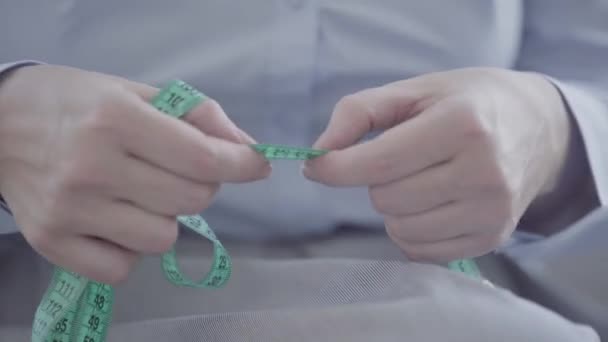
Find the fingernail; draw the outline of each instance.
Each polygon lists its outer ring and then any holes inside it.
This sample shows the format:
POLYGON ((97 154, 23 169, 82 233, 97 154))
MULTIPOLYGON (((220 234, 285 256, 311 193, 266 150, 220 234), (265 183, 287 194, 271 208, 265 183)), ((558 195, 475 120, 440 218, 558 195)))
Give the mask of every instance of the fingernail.
POLYGON ((264 178, 268 177, 272 172, 272 164, 268 162, 266 167, 265 169, 264 178))
POLYGON ((311 171, 306 162, 305 162, 301 164, 300 171, 301 175, 305 177, 306 178, 310 179, 311 171))

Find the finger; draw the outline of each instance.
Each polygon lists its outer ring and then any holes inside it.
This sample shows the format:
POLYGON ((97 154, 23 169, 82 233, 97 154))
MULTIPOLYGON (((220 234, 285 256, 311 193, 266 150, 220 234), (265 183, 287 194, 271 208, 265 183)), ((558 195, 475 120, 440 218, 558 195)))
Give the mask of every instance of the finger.
MULTIPOLYGON (((187 123, 162 114, 142 102, 132 100, 127 108, 132 110, 131 115, 124 115, 121 126, 114 123, 107 123, 120 133, 121 143, 129 153, 152 164, 172 172, 178 176, 188 178, 196 182, 240 182, 256 180, 267 176, 270 171, 270 164, 249 146, 206 135, 187 123)), ((107 120, 112 120, 112 114, 110 116, 107 120)))
POLYGON ((52 263, 62 266, 85 277, 102 283, 114 285, 125 280, 138 258, 137 254, 106 241, 84 236, 67 236, 57 241, 58 244, 54 250, 47 256, 52 263))
POLYGON ((126 161, 121 171, 121 175, 112 192, 119 199, 130 202, 137 207, 156 214, 166 216, 174 216, 200 213, 208 206, 220 186, 216 183, 197 183, 187 179, 178 177, 173 174, 142 161, 138 159, 126 157, 126 161))
POLYGON ((431 210, 445 204, 456 200, 462 196, 465 190, 461 188, 454 165, 453 161, 449 161, 445 163, 430 167, 408 177, 390 183, 373 186, 369 188, 369 192, 371 201, 377 211, 382 214, 394 216, 406 216, 431 210))
POLYGON ((403 250, 409 260, 423 262, 439 262, 443 263, 459 259, 476 257, 487 254, 495 249, 495 245, 488 243, 489 239, 485 236, 479 235, 466 235, 451 239, 430 243, 412 243, 400 240, 395 241, 398 246, 403 250))
MULTIPOLYGON (((126 249, 143 253, 160 253, 165 252, 170 249, 177 239, 178 231, 177 223, 174 217, 157 215, 143 210, 129 203, 118 201, 113 201, 100 206, 96 213, 94 222, 90 222, 91 218, 89 218, 89 227, 83 227, 79 228, 81 232, 92 234, 105 240, 110 241, 126 249)), ((86 218, 81 219, 86 222, 86 218)))
POLYGON ((93 71, 87 71, 96 75, 116 82, 122 86, 128 91, 138 94, 141 98, 147 102, 150 102, 157 93, 158 93, 159 89, 144 83, 139 82, 124 78, 116 75, 108 74, 101 73, 93 71))
MULTIPOLYGON (((236 143, 251 144, 256 141, 239 128, 231 121, 222 108, 215 100, 208 97, 204 101, 182 118, 206 134, 231 141, 236 143)), ((128 90, 138 94, 145 102, 151 102, 158 93, 159 89, 155 87, 123 78, 118 76, 110 75, 105 75, 124 86, 128 90)))
POLYGON ((254 144, 255 140, 242 130, 237 127, 235 123, 231 121, 220 105, 213 99, 207 98, 204 102, 189 112, 184 118, 189 123, 203 132, 211 136, 228 140, 235 143, 248 144, 254 144))
POLYGON ((304 175, 312 180, 331 186, 362 186, 383 184, 411 175, 431 166, 447 161, 453 157, 462 149, 461 145, 468 142, 457 113, 469 109, 461 105, 445 101, 445 103, 432 106, 419 115, 386 131, 378 137, 367 142, 352 146, 343 150, 333 151, 321 157, 308 161, 304 170, 304 175))
POLYGON ((335 107, 328 125, 326 129, 315 143, 314 148, 333 150, 347 147, 355 143, 367 133, 379 129, 391 127, 416 114, 418 105, 422 100, 418 91, 410 91, 405 87, 389 86, 368 89, 342 98, 335 107))
POLYGON ((495 220, 490 213, 482 211, 483 206, 479 202, 467 201, 460 201, 458 202, 451 202, 428 211, 401 217, 397 217, 387 216, 385 220, 386 227, 392 236, 398 239, 412 243, 430 243, 453 238, 463 235, 472 234, 478 232, 482 233, 486 230, 496 231, 495 220))

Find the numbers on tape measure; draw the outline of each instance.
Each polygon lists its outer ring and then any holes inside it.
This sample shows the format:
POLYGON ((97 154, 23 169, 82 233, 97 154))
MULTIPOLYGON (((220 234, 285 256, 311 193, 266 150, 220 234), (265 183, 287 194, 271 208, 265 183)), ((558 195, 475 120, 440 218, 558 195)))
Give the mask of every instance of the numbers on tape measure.
POLYGON ((99 310, 103 309, 105 303, 106 297, 102 295, 98 294, 95 294, 95 297, 94 302, 96 306, 97 306, 99 310))
POLYGON ((57 283, 57 287, 56 290, 58 294, 65 298, 69 300, 71 299, 74 292, 75 287, 71 284, 66 281, 66 280, 62 279, 57 283))
POLYGON ((180 103, 185 100, 185 98, 175 93, 171 93, 169 94, 169 98, 167 101, 168 103, 171 107, 176 108, 179 104, 180 103))
POLYGON ((90 328, 94 331, 98 329, 99 327, 100 319, 99 317, 95 315, 91 315, 88 321, 88 324, 90 328))
POLYGON ((175 81, 168 86, 162 89, 152 101, 153 106, 160 111, 173 117, 180 118, 207 98, 206 96, 182 81, 175 81))
POLYGON ((63 318, 58 321, 55 326, 55 331, 61 333, 65 332, 67 329, 67 323, 68 319, 67 318, 63 318))
POLYGON ((56 300, 51 299, 45 305, 43 310, 51 315, 54 319, 63 308, 63 306, 55 301, 56 300))
POLYGON ((323 155, 328 152, 324 150, 320 150, 305 148, 288 146, 284 145, 264 144, 255 144, 250 146, 257 152, 261 154, 266 158, 271 160, 276 159, 306 160, 315 158, 323 155))
POLYGON ((227 265, 227 257, 225 255, 221 255, 223 256, 220 256, 220 261, 218 267, 220 269, 226 269, 227 265))

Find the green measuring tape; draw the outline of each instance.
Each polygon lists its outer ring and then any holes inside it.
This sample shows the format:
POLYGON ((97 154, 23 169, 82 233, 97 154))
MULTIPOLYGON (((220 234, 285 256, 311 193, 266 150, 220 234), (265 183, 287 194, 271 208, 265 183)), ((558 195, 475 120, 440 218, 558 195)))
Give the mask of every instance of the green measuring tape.
MULTIPOLYGON (((35 314, 32 332, 32 342, 104 342, 111 320, 114 301, 114 289, 109 285, 96 282, 56 266, 51 281, 35 314)), ((178 266, 175 248, 162 255, 161 266, 167 280, 176 285, 197 288, 220 288, 229 280, 232 268, 231 257, 200 214, 190 216, 178 216, 177 221, 182 225, 211 241, 214 249, 213 263, 207 274, 200 281, 194 281, 183 275, 178 266)), ((177 80, 162 89, 150 103, 160 111, 176 118, 180 118, 206 99, 204 95, 184 82, 177 80)), ((269 160, 279 159, 300 160, 308 160, 324 154, 328 151, 278 145, 262 144, 253 144, 252 148, 269 160)), ((480 278, 479 271, 473 260, 464 259, 450 263, 448 268, 480 278)))
POLYGON ((471 259, 462 259, 456 260, 448 263, 448 268, 454 271, 461 272, 476 278, 482 278, 481 273, 476 263, 471 259))

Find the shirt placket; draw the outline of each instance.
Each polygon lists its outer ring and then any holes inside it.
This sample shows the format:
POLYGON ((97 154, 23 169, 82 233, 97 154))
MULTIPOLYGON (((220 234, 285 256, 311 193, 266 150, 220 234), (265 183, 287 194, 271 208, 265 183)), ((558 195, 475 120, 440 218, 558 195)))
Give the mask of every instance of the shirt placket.
POLYGON ((276 2, 276 22, 271 32, 270 47, 268 53, 268 85, 267 89, 270 101, 266 101, 273 121, 269 137, 277 142, 303 145, 310 144, 309 129, 311 122, 311 90, 313 85, 317 43, 317 30, 318 22, 316 1, 310 0, 281 0, 276 2))

